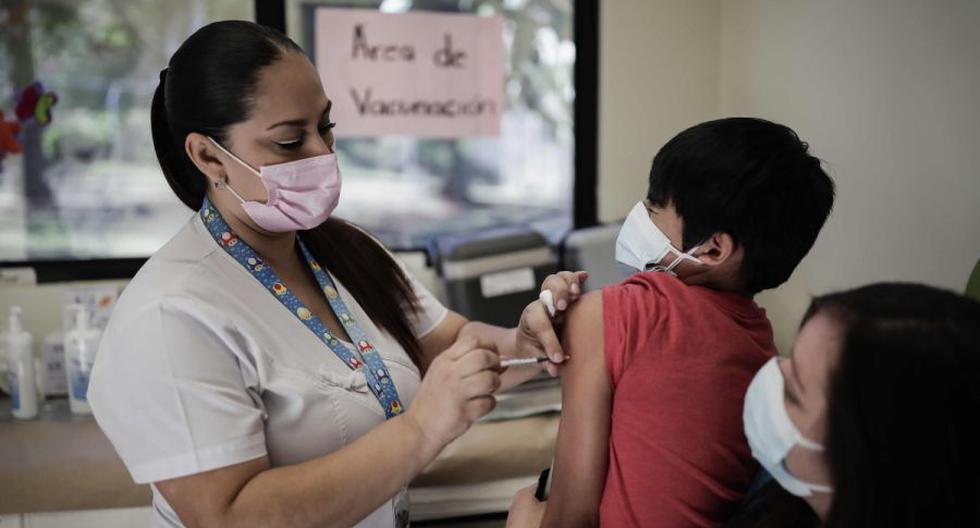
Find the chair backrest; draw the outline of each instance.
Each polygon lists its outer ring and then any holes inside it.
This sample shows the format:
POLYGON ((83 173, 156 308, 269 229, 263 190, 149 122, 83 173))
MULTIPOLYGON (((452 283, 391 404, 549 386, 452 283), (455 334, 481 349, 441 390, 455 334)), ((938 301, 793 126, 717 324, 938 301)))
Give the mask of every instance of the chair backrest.
POLYGON ((582 229, 571 232, 563 242, 563 258, 561 268, 567 270, 583 270, 589 272, 589 277, 584 286, 585 291, 597 290, 607 285, 620 282, 624 278, 616 266, 615 257, 615 243, 621 226, 621 222, 582 229))

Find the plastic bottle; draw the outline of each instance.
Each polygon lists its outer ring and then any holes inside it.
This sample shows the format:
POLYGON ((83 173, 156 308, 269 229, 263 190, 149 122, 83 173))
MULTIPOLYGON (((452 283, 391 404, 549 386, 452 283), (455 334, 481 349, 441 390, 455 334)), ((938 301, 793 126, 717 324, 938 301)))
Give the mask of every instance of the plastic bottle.
POLYGON ((44 392, 45 396, 63 396, 67 394, 67 377, 65 369, 65 354, 64 350, 65 336, 64 331, 59 330, 51 333, 43 339, 41 350, 42 369, 40 378, 43 379, 44 392))
POLYGON ((35 356, 33 350, 33 337, 23 329, 23 319, 21 306, 12 306, 10 310, 8 331, 4 336, 4 347, 7 353, 7 364, 11 398, 11 411, 14 417, 20 419, 33 419, 38 415, 39 407, 35 356))
POLYGON ((73 323, 65 336, 65 363, 71 414, 82 415, 91 415, 91 410, 87 400, 88 385, 102 333, 98 328, 91 325, 89 312, 85 306, 80 304, 73 304, 68 307, 69 319, 73 323))

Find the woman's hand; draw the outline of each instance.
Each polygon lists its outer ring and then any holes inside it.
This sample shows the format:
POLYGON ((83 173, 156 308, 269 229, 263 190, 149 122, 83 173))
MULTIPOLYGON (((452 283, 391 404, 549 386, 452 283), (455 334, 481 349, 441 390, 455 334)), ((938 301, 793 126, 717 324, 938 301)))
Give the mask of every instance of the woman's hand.
POLYGON ((406 414, 427 441, 428 448, 437 452, 468 429, 476 420, 493 410, 497 402, 492 395, 500 386, 499 355, 488 345, 470 337, 458 341, 432 361, 422 381, 420 388, 406 414))
POLYGON ((563 271, 547 277, 542 285, 541 291, 550 291, 554 302, 555 313, 551 314, 546 306, 539 300, 534 301, 524 309, 516 333, 515 356, 520 357, 532 357, 546 355, 552 361, 544 363, 545 369, 553 376, 558 376, 560 365, 566 360, 555 327, 563 322, 564 311, 582 295, 582 284, 588 277, 588 273, 584 271, 573 272, 563 271))
POLYGON ((500 386, 499 357, 485 342, 474 337, 460 340, 433 360, 412 403, 405 413, 382 423, 351 443, 332 453, 300 463, 272 468, 267 455, 255 460, 155 483, 186 526, 353 526, 417 477, 447 444, 465 432, 474 421, 491 411, 496 403, 492 393, 500 386))
POLYGON ((584 271, 562 271, 548 276, 542 283, 541 291, 547 290, 551 292, 554 300, 554 306, 556 311, 555 316, 561 315, 569 306, 580 298, 582 294, 582 285, 588 278, 588 272, 584 271))
POLYGON ((539 528, 546 508, 546 502, 538 501, 535 496, 536 486, 530 486, 517 492, 513 498, 506 524, 506 528, 539 528))

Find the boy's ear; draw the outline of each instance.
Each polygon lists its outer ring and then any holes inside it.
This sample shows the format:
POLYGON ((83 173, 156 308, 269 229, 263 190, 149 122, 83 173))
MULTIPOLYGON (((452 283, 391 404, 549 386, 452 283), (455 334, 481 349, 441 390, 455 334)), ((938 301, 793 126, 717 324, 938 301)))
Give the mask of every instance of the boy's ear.
POLYGON ((695 256, 704 263, 710 266, 718 266, 723 264, 733 257, 739 248, 737 243, 732 235, 722 232, 716 232, 709 237, 705 242, 701 244, 699 249, 695 256))

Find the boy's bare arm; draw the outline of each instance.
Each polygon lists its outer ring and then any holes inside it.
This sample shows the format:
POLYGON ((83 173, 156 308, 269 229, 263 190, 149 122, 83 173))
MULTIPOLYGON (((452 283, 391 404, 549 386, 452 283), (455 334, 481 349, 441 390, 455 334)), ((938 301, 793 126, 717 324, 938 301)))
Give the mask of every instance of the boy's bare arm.
POLYGON ((612 392, 605 366, 602 297, 601 292, 592 292, 583 297, 569 308, 562 338, 562 347, 570 357, 562 377, 562 416, 558 436, 551 494, 541 525, 543 527, 565 527, 598 526, 598 511, 606 476, 612 392))

